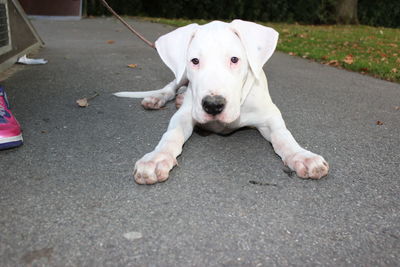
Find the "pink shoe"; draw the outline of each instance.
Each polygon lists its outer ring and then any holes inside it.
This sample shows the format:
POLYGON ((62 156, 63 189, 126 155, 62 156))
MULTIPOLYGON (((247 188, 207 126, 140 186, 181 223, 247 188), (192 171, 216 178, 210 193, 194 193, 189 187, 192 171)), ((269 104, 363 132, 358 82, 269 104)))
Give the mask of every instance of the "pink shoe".
POLYGON ((21 131, 20 126, 18 122, 12 114, 9 109, 9 105, 6 94, 3 87, 0 85, 0 150, 6 149, 19 146, 23 144, 23 140, 21 131))

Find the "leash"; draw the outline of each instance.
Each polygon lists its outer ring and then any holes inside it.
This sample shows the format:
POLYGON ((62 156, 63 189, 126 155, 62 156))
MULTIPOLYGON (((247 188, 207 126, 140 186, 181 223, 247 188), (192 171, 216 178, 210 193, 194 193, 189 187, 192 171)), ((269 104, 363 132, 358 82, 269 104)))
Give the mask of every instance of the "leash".
POLYGON ((155 44, 149 41, 138 32, 131 26, 122 18, 111 8, 105 0, 100 0, 105 7, 123 24, 133 33, 140 39, 148 45, 153 48, 156 49, 155 44))

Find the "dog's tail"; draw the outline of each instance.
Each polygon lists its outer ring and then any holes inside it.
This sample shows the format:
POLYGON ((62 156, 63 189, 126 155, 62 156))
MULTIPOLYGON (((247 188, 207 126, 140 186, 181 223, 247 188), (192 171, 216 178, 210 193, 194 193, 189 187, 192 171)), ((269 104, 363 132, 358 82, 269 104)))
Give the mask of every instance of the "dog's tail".
POLYGON ((156 96, 161 94, 166 90, 160 89, 158 90, 149 91, 139 92, 129 92, 127 91, 123 92, 119 92, 112 94, 118 97, 138 98, 142 98, 156 96))

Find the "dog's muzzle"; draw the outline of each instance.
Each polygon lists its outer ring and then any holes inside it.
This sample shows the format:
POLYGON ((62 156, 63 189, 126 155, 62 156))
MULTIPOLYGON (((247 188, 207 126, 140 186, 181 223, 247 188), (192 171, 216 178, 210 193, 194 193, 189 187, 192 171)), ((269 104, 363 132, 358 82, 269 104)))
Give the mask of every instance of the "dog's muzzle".
POLYGON ((226 99, 223 97, 219 95, 215 96, 212 96, 208 95, 202 99, 202 105, 203 109, 206 113, 214 116, 219 114, 224 110, 226 103, 226 99))

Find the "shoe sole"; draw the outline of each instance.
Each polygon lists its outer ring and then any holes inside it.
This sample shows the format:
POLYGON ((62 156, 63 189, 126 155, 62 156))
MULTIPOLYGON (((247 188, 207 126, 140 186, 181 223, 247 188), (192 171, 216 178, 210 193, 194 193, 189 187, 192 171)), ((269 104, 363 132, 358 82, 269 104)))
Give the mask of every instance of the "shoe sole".
POLYGON ((3 138, 0 139, 0 150, 16 147, 17 147, 23 144, 23 140, 22 135, 21 133, 20 135, 11 137, 3 138))

